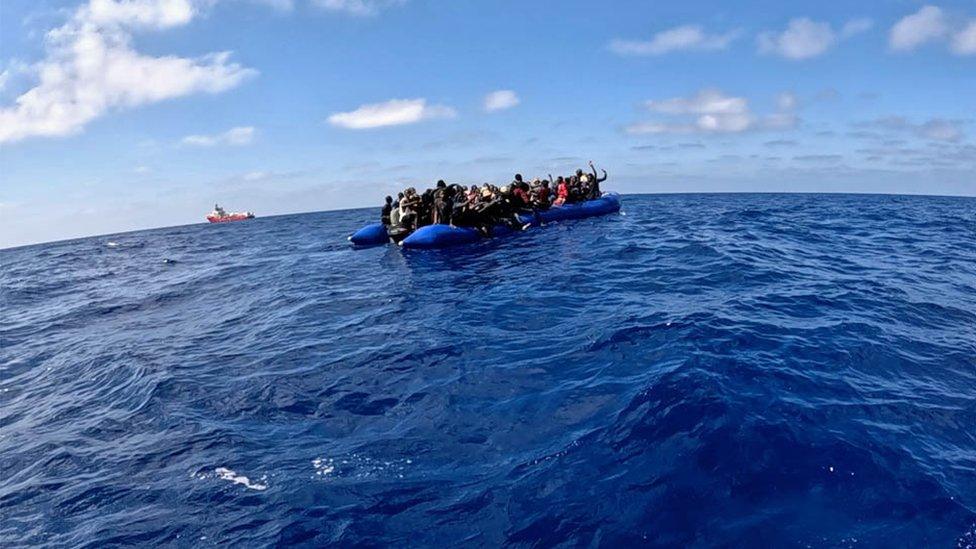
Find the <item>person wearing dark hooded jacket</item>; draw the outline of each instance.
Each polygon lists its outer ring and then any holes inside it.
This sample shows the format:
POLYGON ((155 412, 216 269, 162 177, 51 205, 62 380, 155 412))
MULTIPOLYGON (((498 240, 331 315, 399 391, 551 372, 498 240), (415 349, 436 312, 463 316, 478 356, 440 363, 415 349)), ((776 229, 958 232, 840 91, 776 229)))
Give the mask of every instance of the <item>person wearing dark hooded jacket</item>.
POLYGON ((589 167, 591 168, 592 172, 590 180, 589 192, 586 198, 590 200, 596 199, 602 197, 602 192, 599 184, 607 179, 607 174, 606 170, 602 170, 603 174, 602 178, 597 176, 597 171, 592 161, 589 161, 589 167))
POLYGON ((391 222, 391 213, 393 209, 393 200, 391 196, 386 196, 384 205, 381 211, 381 223, 384 225, 389 226, 391 222))

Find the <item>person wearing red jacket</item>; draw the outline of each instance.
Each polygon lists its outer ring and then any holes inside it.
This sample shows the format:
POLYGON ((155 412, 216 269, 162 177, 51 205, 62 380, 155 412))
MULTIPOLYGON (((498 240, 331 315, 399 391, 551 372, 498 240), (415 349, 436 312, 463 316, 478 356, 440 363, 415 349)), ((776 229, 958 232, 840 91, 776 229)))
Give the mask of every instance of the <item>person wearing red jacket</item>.
POLYGON ((569 188, 567 183, 563 177, 559 176, 556 181, 557 191, 557 197, 553 204, 553 205, 557 206, 561 206, 566 202, 569 197, 569 188))

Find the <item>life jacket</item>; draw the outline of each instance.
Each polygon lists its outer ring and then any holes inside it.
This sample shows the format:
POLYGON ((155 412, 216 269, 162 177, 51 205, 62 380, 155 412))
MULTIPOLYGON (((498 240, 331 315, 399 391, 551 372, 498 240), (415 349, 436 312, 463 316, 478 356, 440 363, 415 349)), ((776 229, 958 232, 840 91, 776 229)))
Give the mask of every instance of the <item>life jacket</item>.
POLYGON ((523 204, 527 204, 529 201, 529 197, 527 193, 523 189, 519 187, 514 190, 513 193, 523 204))
POLYGON ((567 184, 564 182, 558 185, 557 194, 558 198, 567 198, 569 195, 569 189, 567 184))

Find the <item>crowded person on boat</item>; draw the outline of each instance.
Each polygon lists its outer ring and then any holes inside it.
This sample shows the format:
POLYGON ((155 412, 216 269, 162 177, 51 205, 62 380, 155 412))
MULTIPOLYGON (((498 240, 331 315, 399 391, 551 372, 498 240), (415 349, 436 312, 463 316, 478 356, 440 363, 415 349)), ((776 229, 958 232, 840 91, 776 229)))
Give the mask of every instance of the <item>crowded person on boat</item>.
POLYGON ((591 161, 589 174, 580 169, 570 176, 560 176, 554 180, 551 174, 545 179, 536 178, 527 183, 521 174, 516 174, 512 182, 501 187, 488 183, 466 186, 438 181, 435 186, 420 193, 413 187, 407 188, 396 197, 387 196, 381 212, 381 221, 393 238, 402 237, 424 226, 435 224, 474 228, 485 236, 490 236, 493 226, 500 225, 516 230, 525 230, 531 224, 520 221, 518 214, 536 214, 552 207, 598 199, 603 195, 599 184, 607 179, 606 170, 600 177, 591 161))

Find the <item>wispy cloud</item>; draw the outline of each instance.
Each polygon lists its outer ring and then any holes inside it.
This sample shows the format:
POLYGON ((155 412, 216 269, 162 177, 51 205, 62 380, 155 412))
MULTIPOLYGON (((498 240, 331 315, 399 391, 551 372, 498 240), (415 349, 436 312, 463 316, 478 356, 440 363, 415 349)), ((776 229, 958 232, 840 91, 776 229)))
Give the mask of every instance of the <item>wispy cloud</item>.
POLYGON ((841 30, 840 34, 842 38, 846 38, 869 31, 873 28, 874 24, 873 20, 869 18, 859 18, 853 19, 845 23, 841 30))
MULTIPOLYGON (((853 127, 872 130, 885 130, 897 132, 907 132, 920 138, 934 141, 957 142, 964 138, 964 134, 961 121, 938 118, 932 118, 924 122, 916 123, 900 116, 890 116, 853 124, 853 127)), ((881 139, 885 135, 867 132, 863 136, 881 139)))
POLYGON ((951 47, 952 51, 959 55, 976 55, 976 19, 970 21, 966 27, 955 35, 952 40, 951 47))
POLYGON ((313 0, 313 4, 323 9, 330 11, 354 16, 367 17, 378 15, 384 9, 395 6, 404 4, 407 0, 313 0))
POLYGON ((249 181, 257 181, 265 179, 269 177, 269 172, 261 171, 254 171, 246 173, 242 176, 242 180, 249 181))
POLYGON ((649 40, 644 41, 615 39, 609 43, 609 50, 621 55, 651 56, 662 55, 678 51, 714 51, 727 49, 732 42, 740 36, 741 32, 737 30, 719 34, 710 34, 705 32, 700 25, 684 25, 657 33, 649 40))
POLYGON ((650 112, 666 116, 667 119, 634 124, 624 129, 628 134, 658 134, 737 133, 753 130, 779 130, 790 129, 796 126, 798 121, 795 111, 797 100, 791 93, 782 93, 777 99, 777 110, 765 116, 759 116, 753 113, 746 98, 725 95, 722 91, 715 89, 705 89, 690 97, 679 97, 663 100, 648 100, 644 105, 650 112))
POLYGON ((889 47, 894 51, 899 51, 903 52, 912 51, 925 44, 937 42, 948 42, 950 51, 958 55, 976 55, 976 19, 964 20, 952 20, 947 13, 939 7, 928 5, 922 7, 916 12, 901 19, 889 30, 889 47))
POLYGON ((421 144, 419 148, 429 151, 447 149, 461 149, 465 148, 478 147, 494 141, 498 141, 501 136, 492 131, 482 130, 471 130, 467 131, 458 131, 452 132, 437 139, 421 144))
POLYGON ((791 19, 786 29, 782 31, 768 31, 760 33, 757 37, 757 46, 760 53, 780 56, 792 60, 804 60, 822 55, 842 40, 867 31, 874 25, 870 19, 856 19, 848 21, 841 29, 839 33, 835 31, 829 23, 816 21, 804 17, 791 19))
POLYGON ((426 119, 447 118, 454 118, 457 114, 453 108, 442 105, 427 105, 426 99, 395 99, 381 103, 363 105, 352 111, 335 113, 328 117, 328 122, 334 126, 349 129, 366 129, 415 123, 426 119))
POLYGON ((199 3, 188 0, 114 2, 92 0, 75 10, 68 22, 48 33, 46 39, 46 57, 34 67, 39 83, 15 99, 13 105, 0 108, 0 143, 16 141, 31 136, 61 136, 79 132, 86 124, 112 110, 130 108, 197 93, 220 93, 235 87, 258 72, 230 61, 229 52, 214 53, 198 58, 142 55, 133 48, 132 30, 161 30, 186 25, 199 13, 199 3))
POLYGON ((510 90, 497 90, 486 95, 483 103, 483 107, 486 112, 492 112, 509 109, 515 107, 520 103, 520 99, 514 91, 510 90))
POLYGON ((939 167, 964 170, 972 170, 976 165, 976 146, 962 144, 958 145, 940 142, 936 144, 930 143, 924 147, 885 146, 864 148, 855 150, 865 161, 885 163, 894 166, 921 167, 939 167))
POLYGON ((221 145, 241 146, 250 144, 253 140, 256 132, 255 127, 236 127, 222 133, 211 135, 190 135, 185 137, 181 140, 181 144, 189 146, 210 147, 221 145))
POLYGON ((763 145, 767 147, 792 147, 797 146, 798 142, 794 140, 778 139, 764 142, 763 145))
POLYGON ((834 154, 811 154, 809 155, 799 155, 793 156, 793 160, 804 162, 837 162, 843 159, 842 155, 834 154))

